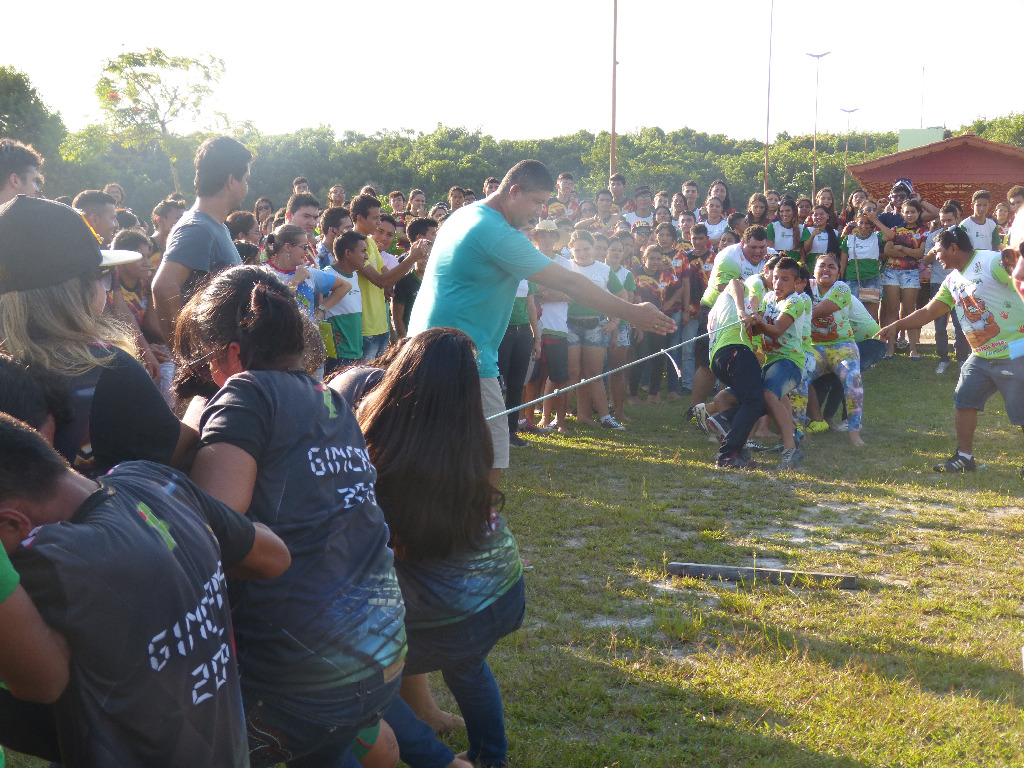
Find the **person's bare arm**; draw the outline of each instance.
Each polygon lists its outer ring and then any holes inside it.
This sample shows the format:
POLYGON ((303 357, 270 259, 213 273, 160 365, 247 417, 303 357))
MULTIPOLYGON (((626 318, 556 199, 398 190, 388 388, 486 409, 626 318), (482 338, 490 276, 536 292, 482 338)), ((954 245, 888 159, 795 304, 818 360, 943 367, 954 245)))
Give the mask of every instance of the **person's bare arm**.
POLYGON ((227 572, 230 577, 244 580, 273 579, 285 572, 291 564, 290 552, 284 542, 265 525, 261 523, 254 523, 256 536, 252 548, 245 558, 227 572))
POLYGON ((198 451, 189 476, 199 487, 237 512, 243 514, 249 509, 256 480, 257 466, 256 460, 244 450, 228 443, 222 442, 204 446, 198 451))
POLYGON ((389 269, 385 267, 383 273, 379 272, 374 266, 368 263, 357 271, 374 285, 383 290, 391 289, 398 281, 412 270, 416 263, 426 257, 430 253, 431 242, 421 238, 413 243, 406 258, 393 268, 389 269))
POLYGON ((530 325, 534 340, 531 355, 531 359, 536 360, 540 358, 542 347, 542 333, 539 322, 539 315, 534 296, 528 295, 526 301, 530 325))
MULTIPOLYGON (((43 620, 27 592, 19 585, 0 605, 0 677, 15 697, 28 701, 50 704, 59 699, 68 684, 71 653, 66 639, 43 620)), ((5 553, 0 552, 0 557, 7 558, 5 553)))
POLYGON ((894 340, 900 331, 905 330, 918 329, 951 311, 949 306, 936 298, 931 300, 926 306, 901 319, 887 326, 881 328, 877 336, 882 341, 894 340))
POLYGON ((920 218, 922 223, 926 223, 938 219, 940 216, 940 209, 936 206, 920 197, 914 199, 916 199, 921 205, 923 210, 920 218))
POLYGON ((404 322, 405 304, 400 302, 392 298, 392 318, 397 338, 405 338, 407 335, 407 329, 404 322))
POLYGON ((175 448, 169 460, 169 465, 187 474, 191 469, 199 443, 199 433, 191 426, 183 422, 180 426, 179 438, 175 448))
POLYGON ((839 305, 831 300, 826 299, 819 302, 812 311, 812 318, 818 318, 834 314, 836 312, 840 309, 839 305))
POLYGON ((335 276, 333 286, 331 291, 327 297, 321 304, 320 309, 326 311, 331 309, 339 303, 352 288, 352 284, 347 280, 339 276, 335 276))
POLYGON ((1024 257, 1017 256, 1016 261, 1016 265, 1011 276, 1014 287, 1024 301, 1024 257))
POLYGON ((773 323, 769 323, 762 319, 757 319, 752 325, 756 333, 760 333, 774 339, 780 338, 792 325, 794 321, 793 317, 783 312, 773 323))
POLYGON ((181 307, 181 289, 190 276, 192 269, 182 264, 165 260, 161 263, 153 279, 152 286, 153 300, 161 332, 165 339, 169 342, 174 338, 174 326, 181 307))
POLYGON ((544 286, 564 293, 584 306, 611 316, 617 317, 633 324, 640 329, 660 333, 667 333, 676 330, 675 323, 651 303, 631 304, 610 293, 606 289, 599 287, 583 275, 571 271, 553 262, 529 277, 530 280, 544 286))

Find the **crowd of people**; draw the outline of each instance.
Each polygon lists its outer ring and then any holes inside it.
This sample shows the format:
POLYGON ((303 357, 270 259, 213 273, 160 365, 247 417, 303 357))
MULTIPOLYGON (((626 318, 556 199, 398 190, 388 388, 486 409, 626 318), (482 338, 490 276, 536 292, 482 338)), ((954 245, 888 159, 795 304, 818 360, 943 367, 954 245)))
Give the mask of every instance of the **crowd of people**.
POLYGON ((527 159, 475 192, 457 187, 430 208, 421 189, 382 195, 365 186, 351 200, 337 183, 322 204, 301 176, 280 210, 265 196, 245 211, 252 154, 233 138, 204 141, 196 155, 195 202, 170 194, 143 223, 117 183, 56 202, 42 197, 42 159, 30 146, 0 138, 0 615, 0 744, 67 765, 395 766, 399 757, 413 768, 505 766, 508 749, 500 689, 486 661, 492 646, 522 624, 526 601, 522 561, 501 510, 500 475, 524 437, 591 427, 624 431, 630 409, 657 408, 661 398, 690 398, 689 417, 718 445, 718 467, 752 468, 752 452, 778 449, 781 469, 799 465, 806 435, 834 428, 863 446, 864 370, 905 349, 918 360, 919 328, 934 322, 941 375, 952 364, 946 319, 953 310, 953 355, 962 365, 955 397, 957 449, 936 471, 971 472, 977 415, 998 390, 1013 424, 1024 425, 1024 260, 1015 260, 1024 237, 1023 186, 992 210, 988 191, 974 193, 969 214, 953 199, 938 207, 918 199, 909 180, 898 180, 885 200, 857 191, 841 204, 826 187, 809 199, 759 192, 738 212, 722 179, 702 194, 693 180, 672 194, 639 184, 628 198, 624 176, 615 173, 593 201, 578 199, 573 177, 527 159), (426 683, 430 671, 440 671, 463 717, 440 710, 426 683), (470 749, 457 756, 436 735, 463 727, 470 749))

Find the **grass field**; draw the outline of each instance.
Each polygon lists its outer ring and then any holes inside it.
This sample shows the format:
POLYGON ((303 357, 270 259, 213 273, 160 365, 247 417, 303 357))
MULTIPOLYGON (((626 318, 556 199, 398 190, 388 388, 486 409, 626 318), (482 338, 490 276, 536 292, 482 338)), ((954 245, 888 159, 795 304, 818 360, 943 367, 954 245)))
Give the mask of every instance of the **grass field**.
MULTIPOLYGON (((980 421, 975 453, 985 466, 969 476, 937 475, 930 466, 952 453, 955 367, 940 377, 926 347, 924 361, 900 358, 866 374, 864 448, 852 449, 843 434, 816 435, 805 443, 807 458, 799 470, 776 476, 773 470, 738 473, 713 469, 714 445, 683 420, 684 401, 634 408, 629 431, 614 433, 579 426, 570 437, 535 438, 529 448, 513 449, 513 468, 504 475, 505 511, 531 569, 527 572, 528 610, 523 630, 502 642, 490 658, 503 690, 513 767, 812 766, 830 768, 873 766, 1024 766, 1022 554, 1024 437, 1008 423, 998 395, 980 421), (860 589, 794 589, 758 583, 737 585, 669 577, 664 566, 671 561, 767 566, 857 575, 860 589)), ((450 743, 463 750, 464 737, 450 743)))

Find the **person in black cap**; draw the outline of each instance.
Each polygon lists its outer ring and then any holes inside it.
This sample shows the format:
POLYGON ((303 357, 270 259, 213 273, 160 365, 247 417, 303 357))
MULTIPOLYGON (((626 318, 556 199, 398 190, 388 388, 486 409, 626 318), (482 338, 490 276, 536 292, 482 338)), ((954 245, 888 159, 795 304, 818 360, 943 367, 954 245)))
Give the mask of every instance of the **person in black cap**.
POLYGON ((145 459, 186 469, 198 438, 194 430, 181 424, 168 407, 155 383, 135 358, 136 346, 125 330, 103 314, 116 266, 138 260, 138 252, 101 250, 97 236, 79 213, 67 205, 20 195, 0 207, 0 350, 32 369, 50 374, 63 388, 73 417, 53 435, 55 449, 77 470, 92 478, 124 460, 145 459))

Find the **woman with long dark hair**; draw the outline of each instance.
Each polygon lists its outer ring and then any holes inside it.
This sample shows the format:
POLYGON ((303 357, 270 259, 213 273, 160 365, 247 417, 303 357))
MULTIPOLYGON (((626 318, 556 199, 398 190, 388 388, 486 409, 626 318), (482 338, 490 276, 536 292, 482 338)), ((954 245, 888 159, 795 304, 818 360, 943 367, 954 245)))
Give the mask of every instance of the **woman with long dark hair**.
MULTIPOLYGON (((406 603, 406 628, 409 646, 405 672, 407 676, 440 670, 465 719, 469 743, 465 758, 478 766, 500 766, 506 763, 507 747, 500 690, 486 660, 496 641, 520 627, 526 610, 522 564, 514 538, 495 508, 503 498, 490 482, 493 449, 481 405, 474 344, 463 332, 449 328, 434 328, 409 339, 391 361, 379 384, 364 397, 357 413, 377 475, 377 497, 389 526, 396 569, 406 603)), ((402 742, 402 724, 388 712, 387 718, 402 742)))
POLYGON ((218 390, 207 403, 200 420, 201 444, 191 476, 203 489, 256 522, 264 523, 286 542, 292 558, 291 568, 275 580, 239 584, 233 598, 233 620, 253 766, 340 766, 359 729, 374 725, 398 690, 405 646, 402 600, 388 545, 388 530, 374 494, 376 474, 354 416, 344 398, 320 384, 303 367, 306 322, 292 292, 278 277, 259 267, 240 266, 218 274, 180 313, 174 346, 187 374, 207 367, 218 390))

